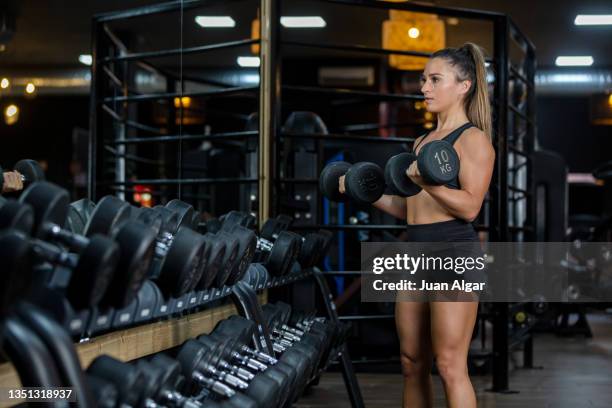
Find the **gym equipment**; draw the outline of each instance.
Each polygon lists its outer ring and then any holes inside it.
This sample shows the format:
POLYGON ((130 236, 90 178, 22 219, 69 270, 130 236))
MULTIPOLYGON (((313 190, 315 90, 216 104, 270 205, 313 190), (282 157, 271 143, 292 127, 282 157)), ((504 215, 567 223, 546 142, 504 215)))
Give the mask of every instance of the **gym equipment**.
MULTIPOLYGON (((116 201, 108 198, 92 212, 93 221, 89 218, 86 230, 86 238, 59 228, 60 225, 64 225, 69 209, 67 191, 49 182, 38 182, 31 185, 20 195, 20 201, 33 206, 35 235, 44 239, 52 239, 58 241, 71 248, 82 250, 87 247, 87 239, 100 241, 101 235, 109 235, 119 245, 119 257, 115 274, 107 277, 110 282, 105 282, 108 286, 104 299, 100 300, 101 305, 119 308, 127 305, 135 296, 142 284, 151 263, 153 251, 153 232, 140 222, 131 221, 125 217, 124 222, 119 223, 117 217, 113 218, 111 213, 117 205, 116 201), (113 221, 102 229, 102 219, 113 221)), ((91 273, 105 264, 97 264, 92 257, 91 273)), ((92 276, 84 288, 96 284, 92 276)))
MULTIPOLYGON (((45 180, 45 175, 39 163, 34 160, 28 159, 23 159, 16 163, 13 170, 21 174, 21 178, 24 185, 24 188, 28 186, 33 182, 45 180)), ((3 171, 2 167, 0 167, 0 191, 2 191, 4 182, 3 171)))
POLYGON ((255 239, 256 251, 255 257, 256 261, 264 263, 269 272, 277 277, 286 274, 290 266, 296 258, 301 246, 296 234, 285 231, 272 239, 268 239, 261 237, 257 237, 244 225, 252 225, 251 219, 254 218, 247 214, 236 211, 232 211, 223 217, 223 221, 222 230, 233 232, 235 234, 242 234, 246 235, 247 231, 252 234, 255 239))
POLYGON ((458 176, 460 163, 459 158, 453 146, 449 142, 442 140, 436 140, 423 145, 418 155, 409 152, 401 153, 390 158, 385 167, 385 182, 392 190, 393 194, 405 197, 409 197, 417 194, 421 191, 421 187, 413 183, 406 174, 407 169, 416 160, 419 171, 426 183, 433 185, 444 185, 450 183, 458 176))
POLYGON ((359 162, 352 165, 346 162, 339 161, 330 163, 324 167, 321 173, 319 181, 319 188, 326 197, 332 201, 339 202, 345 201, 347 197, 359 203, 372 203, 376 201, 384 194, 385 184, 384 174, 381 168, 377 164, 366 162, 359 162), (345 177, 344 182, 346 194, 339 193, 339 178, 344 175, 345 177))
POLYGON ((459 173, 460 162, 457 153, 452 144, 444 140, 435 140, 422 146, 417 157, 417 163, 419 171, 424 179, 428 184, 439 185, 444 185, 449 183, 455 179, 459 173))
POLYGON ((85 226, 93 211, 95 207, 95 205, 92 201, 87 198, 84 198, 70 204, 67 218, 65 227, 75 233, 80 234, 84 233, 85 226))

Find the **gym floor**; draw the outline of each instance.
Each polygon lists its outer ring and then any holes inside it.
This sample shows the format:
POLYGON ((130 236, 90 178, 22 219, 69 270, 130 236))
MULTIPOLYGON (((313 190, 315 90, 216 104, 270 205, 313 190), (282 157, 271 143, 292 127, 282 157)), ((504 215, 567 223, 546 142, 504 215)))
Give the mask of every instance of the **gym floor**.
MULTIPOLYGON (((560 338, 550 334, 536 335, 534 342, 534 364, 544 368, 529 370, 517 368, 511 371, 510 388, 520 392, 511 394, 501 394, 488 392, 491 376, 473 376, 472 380, 477 393, 479 408, 522 408, 526 407, 553 408, 609 408, 612 404, 612 315, 600 314, 592 314, 588 316, 593 334, 593 339, 586 339, 582 336, 560 338)), ((402 385, 401 376, 392 374, 357 374, 366 406, 370 408, 397 407, 401 406, 402 385)), ((298 408, 333 407, 339 408, 350 407, 341 373, 331 372, 325 374, 314 391, 303 397, 294 407, 298 408)), ((434 375, 434 407, 445 407, 444 392, 439 377, 434 375)))

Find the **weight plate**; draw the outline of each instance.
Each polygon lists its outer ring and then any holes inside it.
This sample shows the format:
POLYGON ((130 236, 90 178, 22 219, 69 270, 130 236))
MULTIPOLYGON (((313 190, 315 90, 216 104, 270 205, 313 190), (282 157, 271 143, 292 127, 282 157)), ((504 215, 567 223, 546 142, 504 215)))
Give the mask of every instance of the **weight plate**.
POLYGON ((178 226, 184 226, 196 230, 197 226, 194 227, 193 223, 194 213, 195 212, 193 206, 181 200, 173 199, 165 205, 165 209, 166 208, 176 213, 178 217, 178 226))
POLYGON ((381 168, 376 164, 368 162, 359 162, 351 166, 346 172, 345 181, 346 194, 357 202, 364 203, 372 203, 376 201, 383 195, 385 188, 384 174, 381 168))
POLYGON ((346 173, 351 166, 348 162, 338 161, 327 164, 321 172, 319 182, 319 189, 329 200, 337 202, 342 202, 348 199, 347 195, 339 193, 339 178, 346 173))
POLYGON ((208 260, 207 267, 202 276, 197 286, 196 285, 197 290, 205 290, 210 288, 223 267, 223 264, 225 256, 225 243, 210 233, 204 234, 205 245, 210 248, 210 253, 208 260))
POLYGON ((34 222, 33 229, 36 236, 42 235, 42 225, 47 222, 62 226, 65 225, 69 206, 69 195, 66 190, 54 184, 45 181, 41 181, 32 184, 24 190, 19 199, 20 202, 29 204, 34 209, 34 222))
POLYGON ((100 235, 94 235, 89 240, 89 244, 80 252, 77 265, 72 274, 67 289, 67 296, 73 306, 78 310, 90 308, 98 304, 102 299, 114 275, 119 259, 120 253, 118 245, 110 238, 100 235))
POLYGON ((224 286, 233 270, 239 254, 239 244, 237 239, 232 235, 224 231, 221 231, 216 234, 217 239, 218 239, 225 243, 225 256, 222 267, 217 275, 215 282, 215 288, 221 288, 224 286))
POLYGON ((295 238, 286 231, 282 231, 276 240, 268 256, 266 263, 266 268, 269 272, 271 274, 275 276, 280 276, 286 273, 293 260, 292 256, 295 250, 294 244, 295 238))
POLYGON ((200 266, 204 245, 203 239, 200 235, 186 227, 179 227, 164 259, 157 282, 160 288, 165 295, 171 296, 176 298, 181 296, 188 292, 194 281, 198 281, 200 277, 198 274, 202 272, 200 266))
POLYGON ((131 205, 116 197, 108 195, 102 198, 95 207, 88 221, 84 231, 86 236, 90 237, 96 234, 109 235, 113 235, 115 230, 130 219, 131 205))
POLYGON ((303 240, 299 256, 298 257, 298 261, 303 268, 307 268, 314 265, 318 257, 320 252, 323 245, 323 238, 319 234, 315 233, 309 233, 305 235, 303 240))
POLYGON ((20 231, 26 234, 31 234, 34 223, 34 212, 32 208, 29 204, 19 202, 12 199, 7 199, 2 205, 0 202, 0 230, 13 229, 20 231))
POLYGON ((119 246, 120 250, 120 255, 118 265, 104 297, 100 303, 104 306, 111 306, 117 308, 122 308, 128 305, 136 295, 142 284, 150 268, 154 254, 155 246, 155 234, 150 228, 138 221, 127 221, 116 231, 113 237, 119 246))
POLYGON ((85 198, 74 202, 69 205, 67 219, 65 228, 77 234, 83 234, 88 220, 95 207, 95 204, 87 198, 85 198))
POLYGON ((163 223, 163 217, 159 212, 147 207, 142 207, 138 208, 132 208, 132 214, 135 220, 139 221, 148 226, 154 231, 156 236, 159 236, 163 223))
POLYGON ((235 225, 231 230, 231 234, 237 238, 239 246, 238 253, 238 258, 233 271, 226 284, 232 285, 241 279, 246 270, 253 259, 257 245, 257 238, 253 231, 239 225, 235 225))
POLYGON ((385 183, 393 190, 393 194, 398 196, 409 197, 417 194, 422 190, 421 187, 414 183, 412 181, 406 174, 408 167, 416 160, 416 156, 412 153, 405 152, 394 156, 389 159, 385 167, 385 183))
POLYGON ((161 206, 156 206, 152 209, 157 212, 161 215, 163 221, 160 232, 163 233, 169 233, 173 235, 178 231, 179 225, 179 218, 177 214, 173 211, 161 206))
POLYGON ((425 181, 430 184, 437 185, 444 185, 454 180, 459 175, 459 158, 455 150, 451 144, 443 140, 437 140, 428 143, 423 146, 420 151, 417 160, 418 169, 425 181))

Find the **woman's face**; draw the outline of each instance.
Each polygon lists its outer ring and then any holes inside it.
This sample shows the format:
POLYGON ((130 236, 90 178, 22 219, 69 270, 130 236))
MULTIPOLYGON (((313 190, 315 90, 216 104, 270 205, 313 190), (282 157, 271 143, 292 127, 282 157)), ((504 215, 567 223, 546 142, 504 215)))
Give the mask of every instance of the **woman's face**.
POLYGON ((470 86, 470 80, 458 82, 456 69, 448 63, 446 59, 442 58, 433 58, 428 61, 421 77, 421 90, 425 98, 425 105, 428 112, 437 113, 448 111, 453 105, 461 103, 470 86))

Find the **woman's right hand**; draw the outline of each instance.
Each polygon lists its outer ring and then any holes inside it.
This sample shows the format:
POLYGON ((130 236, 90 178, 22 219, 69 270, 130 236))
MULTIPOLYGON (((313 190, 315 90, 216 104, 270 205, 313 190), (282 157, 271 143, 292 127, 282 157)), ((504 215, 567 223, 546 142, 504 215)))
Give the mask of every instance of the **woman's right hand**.
POLYGON ((339 179, 339 192, 343 194, 345 194, 346 191, 345 186, 345 177, 343 174, 339 179))

